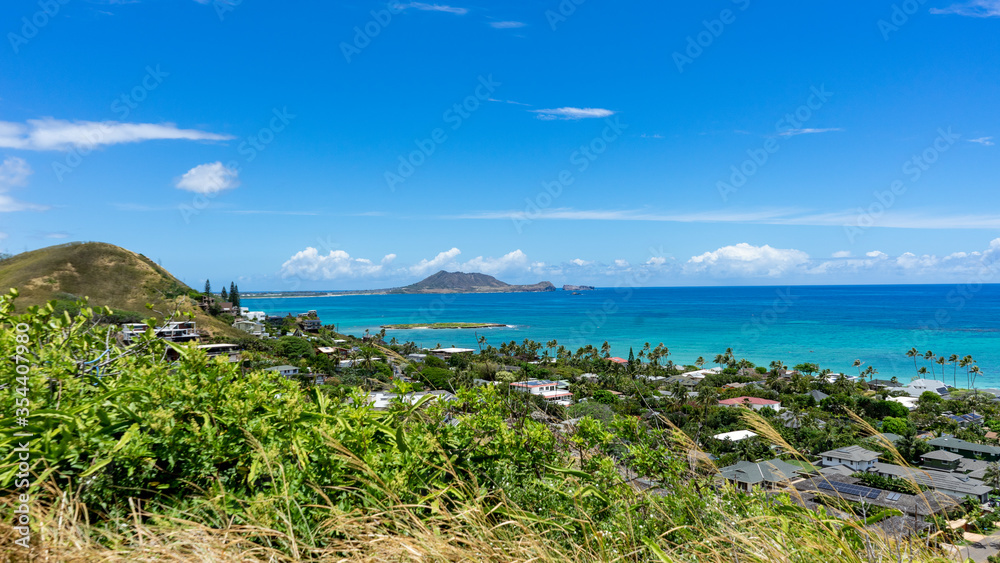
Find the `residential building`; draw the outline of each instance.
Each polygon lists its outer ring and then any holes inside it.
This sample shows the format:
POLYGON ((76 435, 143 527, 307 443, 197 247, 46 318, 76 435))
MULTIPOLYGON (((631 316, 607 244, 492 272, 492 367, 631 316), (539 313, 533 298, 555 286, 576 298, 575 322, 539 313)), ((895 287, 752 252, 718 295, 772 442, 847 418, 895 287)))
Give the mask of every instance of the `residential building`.
POLYGON ((776 411, 781 411, 781 403, 778 401, 755 397, 743 396, 719 401, 719 406, 727 406, 732 407, 745 406, 754 410, 758 411, 768 406, 776 411))
POLYGON ((920 456, 922 461, 922 467, 947 471, 957 471, 963 459, 962 455, 944 450, 931 451, 920 456))
POLYGON ((319 331, 322 327, 322 323, 320 319, 316 318, 311 318, 302 320, 302 326, 303 330, 315 332, 315 331, 319 331))
POLYGON ((923 392, 930 391, 938 395, 944 395, 948 393, 948 388, 941 380, 919 379, 915 379, 906 386, 901 389, 906 392, 911 396, 918 398, 923 392))
POLYGON ((870 471, 884 477, 901 478, 923 485, 955 498, 973 497, 980 502, 986 502, 992 488, 982 481, 960 474, 932 469, 919 469, 878 462, 874 465, 870 471))
POLYGON ((875 465, 880 454, 857 445, 853 445, 829 451, 819 454, 821 458, 821 464, 827 467, 839 465, 846 466, 855 471, 866 471, 875 465))
POLYGON ((300 372, 299 368, 293 366, 287 365, 281 365, 265 369, 264 371, 269 371, 276 372, 285 377, 290 377, 298 375, 300 372))
POLYGON ((918 398, 909 396, 903 396, 899 397, 888 397, 887 400, 892 402, 896 402, 901 404, 909 410, 911 411, 916 409, 917 405, 918 398))
POLYGON ((449 391, 431 391, 417 392, 406 394, 399 394, 388 392, 377 392, 369 393, 365 401, 375 410, 383 411, 388 410, 395 401, 400 401, 407 404, 413 405, 428 396, 434 397, 428 401, 436 400, 448 402, 456 400, 456 396, 449 391))
POLYGON ((712 437, 718 440, 728 440, 734 442, 738 442, 747 439, 756 437, 759 435, 749 430, 739 430, 730 432, 718 434, 712 437))
POLYGON ((511 383, 510 386, 513 390, 528 392, 537 395, 541 395, 546 392, 557 391, 558 381, 542 380, 527 380, 529 381, 511 383))
POLYGON ((829 397, 829 395, 821 391, 817 390, 812 390, 808 393, 817 403, 821 403, 825 399, 829 397))
MULTIPOLYGON (((154 328, 155 335, 159 338, 175 342, 184 342, 198 340, 200 336, 196 328, 196 323, 192 321, 182 321, 180 322, 170 322, 163 326, 154 328)), ((122 325, 122 333, 125 340, 130 342, 142 335, 150 328, 144 323, 127 323, 122 325)))
POLYGON ((450 359, 453 355, 460 354, 471 354, 475 352, 475 350, 462 348, 451 347, 449 348, 441 348, 429 351, 431 354, 441 359, 446 360, 450 359))
POLYGON ((254 336, 261 337, 266 334, 264 325, 261 323, 245 319, 240 319, 233 322, 233 327, 248 333, 254 336))
POLYGON ((984 417, 974 412, 962 415, 946 415, 947 418, 957 423, 960 428, 966 428, 970 426, 978 426, 983 424, 984 417))
POLYGON ((745 461, 719 469, 720 475, 727 481, 731 483, 741 490, 748 491, 755 487, 760 487, 770 490, 790 483, 794 479, 798 477, 798 472, 802 471, 802 467, 790 464, 779 459, 772 460, 756 463, 745 461))
POLYGON ((980 459, 990 461, 996 461, 1000 460, 1000 447, 974 443, 949 436, 944 436, 928 440, 928 444, 935 447, 955 453, 959 454, 966 458, 973 459, 980 459))

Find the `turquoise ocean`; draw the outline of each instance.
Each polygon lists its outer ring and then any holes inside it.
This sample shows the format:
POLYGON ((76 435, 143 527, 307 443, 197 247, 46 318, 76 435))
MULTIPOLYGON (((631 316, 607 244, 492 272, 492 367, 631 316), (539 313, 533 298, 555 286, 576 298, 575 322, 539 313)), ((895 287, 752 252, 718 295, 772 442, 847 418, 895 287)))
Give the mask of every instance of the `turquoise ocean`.
MULTIPOLYGON (((904 354, 912 347, 946 357, 972 355, 982 371, 974 387, 1000 387, 1000 285, 973 285, 920 285, 654 288, 600 288, 575 295, 565 291, 542 293, 421 295, 359 295, 258 299, 243 299, 241 305, 275 315, 316 310, 324 324, 335 324, 340 332, 360 336, 367 329, 377 333, 381 325, 397 323, 484 322, 505 324, 505 328, 433 330, 389 330, 386 336, 428 347, 447 346, 478 348, 477 336, 485 336, 490 344, 529 339, 545 343, 553 339, 573 350, 588 344, 610 343, 613 355, 627 357, 630 347, 637 353, 644 343, 667 345, 674 363, 691 364, 701 355, 709 366, 716 355, 731 347, 735 355, 765 366, 777 359, 790 366, 807 361, 835 371, 856 375, 855 358, 878 370, 878 378, 898 377, 904 383, 916 375, 913 359, 904 354)), ((949 364, 943 367, 921 359, 916 362, 950 385, 969 387, 964 369, 949 364)))

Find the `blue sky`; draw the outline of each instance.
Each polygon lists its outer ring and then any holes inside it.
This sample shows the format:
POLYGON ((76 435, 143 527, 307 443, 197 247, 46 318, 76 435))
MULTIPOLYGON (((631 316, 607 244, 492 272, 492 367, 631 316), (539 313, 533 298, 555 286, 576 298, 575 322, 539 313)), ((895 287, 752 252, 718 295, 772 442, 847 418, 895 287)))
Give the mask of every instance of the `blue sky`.
POLYGON ((993 258, 1000 255, 1000 111, 1000 0, 812 3, 717 0, 681 6, 663 2, 608 3, 589 0, 501 2, 253 2, 211 0, 14 0, 4 3, 0 71, 0 247, 12 253, 75 240, 109 241, 154 258, 192 286, 238 280, 243 290, 373 288, 411 283, 439 269, 481 271, 511 282, 665 285, 915 283, 994 282, 993 258))

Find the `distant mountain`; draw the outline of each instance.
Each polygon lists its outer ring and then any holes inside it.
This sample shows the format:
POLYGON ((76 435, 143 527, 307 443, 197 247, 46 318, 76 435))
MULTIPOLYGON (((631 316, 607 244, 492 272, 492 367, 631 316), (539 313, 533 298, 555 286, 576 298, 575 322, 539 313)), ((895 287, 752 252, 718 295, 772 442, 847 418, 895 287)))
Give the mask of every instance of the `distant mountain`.
POLYGON ((22 310, 31 305, 41 305, 51 300, 73 301, 81 297, 89 297, 90 306, 106 306, 119 311, 140 313, 143 317, 157 316, 146 308, 147 303, 153 304, 155 309, 171 313, 175 307, 182 311, 195 313, 197 325, 213 334, 236 334, 230 326, 203 313, 189 296, 191 289, 149 258, 117 246, 105 243, 89 242, 57 245, 19 254, 0 262, 0 291, 6 292, 9 287, 18 289, 17 309, 22 310))
POLYGON ((563 288, 564 291, 590 291, 595 290, 595 286, 577 285, 564 285, 563 288))
POLYGON ((479 273, 447 272, 442 270, 417 283, 389 291, 393 293, 496 293, 519 292, 540 292, 555 291, 555 286, 550 282, 541 282, 530 285, 512 285, 501 281, 492 276, 479 273))

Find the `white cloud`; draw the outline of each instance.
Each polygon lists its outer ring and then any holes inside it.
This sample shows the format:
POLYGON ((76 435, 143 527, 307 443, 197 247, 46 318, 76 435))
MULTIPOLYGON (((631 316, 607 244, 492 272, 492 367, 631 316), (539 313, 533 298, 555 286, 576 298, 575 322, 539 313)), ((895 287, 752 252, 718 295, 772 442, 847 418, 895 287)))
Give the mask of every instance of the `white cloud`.
POLYGON ((485 258, 481 256, 472 259, 461 265, 461 270, 465 272, 478 272, 490 275, 494 275, 515 270, 525 271, 529 268, 528 256, 519 249, 506 254, 499 258, 485 258))
POLYGON ((571 264, 582 267, 590 265, 594 262, 588 261, 577 258, 570 261, 571 264))
POLYGON ((986 146, 993 146, 994 144, 992 136, 985 136, 987 137, 982 137, 974 139, 968 139, 968 143, 969 142, 977 143, 986 146))
POLYGON ((554 120, 558 119, 571 120, 576 120, 590 118, 602 118, 614 115, 615 111, 598 108, 585 108, 563 107, 562 108, 530 110, 530 112, 538 114, 537 118, 543 120, 554 120))
POLYGON ((439 253, 434 258, 429 260, 425 259, 410 267, 410 273, 417 275, 424 275, 441 269, 445 269, 445 265, 453 264, 453 259, 462 253, 459 249, 453 247, 452 249, 439 253))
POLYGON ((238 178, 238 170, 226 167, 219 161, 212 163, 208 163, 197 166, 185 173, 176 183, 176 188, 202 194, 214 194, 224 190, 237 188, 240 184, 238 178))
MULTIPOLYGON (((817 213, 791 208, 776 208, 746 211, 712 211, 669 214, 642 209, 626 210, 581 210, 569 208, 552 208, 529 213, 522 210, 506 211, 491 211, 439 217, 445 219, 513 220, 580 220, 603 221, 638 221, 692 223, 726 223, 844 227, 857 224, 860 218, 858 209, 833 212, 817 213)), ((944 214, 940 210, 886 212, 873 226, 880 228, 929 229, 1000 229, 1000 216, 985 214, 944 214)))
POLYGON ((929 13, 936 14, 952 14, 965 16, 982 18, 989 17, 1000 17, 1000 0, 972 0, 971 2, 956 4, 943 9, 931 8, 929 13))
POLYGON ((840 128, 802 128, 798 129, 792 129, 784 130, 778 133, 779 136, 788 137, 806 134, 816 134, 830 132, 838 132, 844 130, 840 128))
POLYGON ((691 257, 685 265, 683 270, 687 274, 707 274, 713 277, 777 277, 791 273, 809 261, 809 256, 803 251, 792 249, 777 249, 768 245, 754 246, 747 243, 740 243, 736 245, 723 247, 713 252, 707 252, 701 255, 691 257))
POLYGON ((334 250, 326 255, 320 255, 318 249, 308 246, 306 249, 297 253, 282 265, 280 273, 282 278, 297 277, 310 280, 330 280, 373 276, 382 273, 385 264, 390 263, 395 256, 391 254, 382 259, 382 263, 377 265, 370 260, 361 258, 352 258, 347 252, 340 250, 334 250))
POLYGON ((647 260, 646 265, 653 266, 661 266, 667 263, 667 258, 658 256, 654 256, 647 260))
POLYGON ((852 255, 851 251, 837 251, 832 254, 833 259, 834 258, 848 258, 852 256, 852 255))
POLYGON ((0 121, 0 148, 46 151, 50 150, 65 151, 75 148, 85 148, 92 149, 108 145, 140 142, 152 140, 181 140, 220 141, 232 139, 231 135, 224 135, 190 129, 179 129, 173 124, 167 123, 159 124, 77 121, 70 121, 45 118, 33 120, 29 120, 24 124, 0 121))
POLYGON ((888 255, 880 251, 871 251, 866 253, 869 258, 878 259, 882 260, 888 258, 888 255))
POLYGON ((454 14, 459 15, 465 15, 469 11, 465 8, 449 6, 450 5, 430 4, 419 2, 411 2, 407 4, 401 4, 399 7, 404 9, 408 8, 412 8, 423 11, 434 11, 454 14))
POLYGON ((622 259, 617 259, 613 261, 615 265, 620 268, 628 268, 630 267, 630 263, 626 260, 622 259))
POLYGON ((509 29, 525 27, 527 25, 523 22, 515 21, 499 21, 495 22, 490 22, 489 25, 494 28, 499 29, 509 29))
POLYGON ((12 188, 24 187, 27 183, 27 178, 32 174, 32 170, 26 161, 18 157, 7 157, 0 166, 0 212, 13 212, 29 210, 38 211, 44 211, 49 207, 19 201, 5 194, 12 188))

